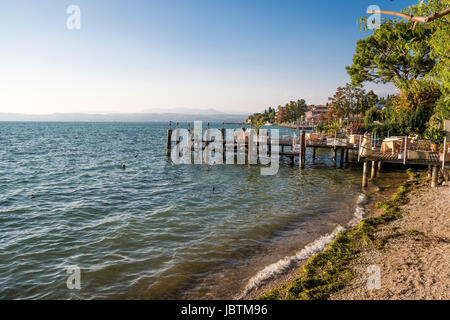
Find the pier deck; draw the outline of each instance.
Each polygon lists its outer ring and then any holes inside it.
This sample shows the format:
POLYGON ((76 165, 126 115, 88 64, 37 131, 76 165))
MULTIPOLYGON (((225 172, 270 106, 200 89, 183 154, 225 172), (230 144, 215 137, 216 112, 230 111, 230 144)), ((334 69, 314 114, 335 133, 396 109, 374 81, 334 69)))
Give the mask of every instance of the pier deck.
MULTIPOLYGON (((371 163, 371 169, 370 178, 374 179, 379 172, 383 163, 393 163, 407 165, 415 165, 428 166, 429 175, 432 179, 432 187, 437 186, 439 172, 448 182, 449 178, 445 169, 450 167, 450 161, 441 161, 440 156, 438 152, 428 152, 427 159, 418 159, 412 158, 408 159, 408 150, 405 149, 401 152, 382 152, 378 149, 372 150, 370 156, 364 157, 359 156, 360 144, 340 143, 337 139, 330 141, 321 143, 306 141, 305 136, 305 130, 300 130, 300 137, 287 139, 277 139, 277 143, 279 147, 278 155, 290 158, 293 165, 296 157, 299 157, 299 166, 301 169, 305 167, 306 159, 306 148, 311 148, 313 161, 316 159, 316 149, 328 149, 333 151, 333 166, 337 168, 338 153, 340 153, 339 162, 339 167, 343 168, 345 163, 354 162, 363 164, 363 171, 362 186, 366 188, 369 177, 369 167, 371 163), (358 154, 357 161, 349 161, 349 150, 357 151, 358 154), (287 146, 290 150, 285 150, 287 146)), ((230 144, 233 145, 232 149, 236 153, 239 147, 244 148, 247 152, 249 148, 248 140, 239 144, 233 140, 225 140, 220 141, 223 143, 223 153, 228 152, 230 144)), ((172 130, 170 127, 167 132, 167 144, 166 153, 169 157, 171 153, 172 130)), ((272 142, 269 137, 267 140, 267 153, 270 157, 272 142)), ((215 140, 202 140, 202 151, 208 144, 216 142, 215 140)), ((225 129, 222 127, 222 135, 225 136, 225 129)), ((444 153, 444 160, 446 158, 444 153)))

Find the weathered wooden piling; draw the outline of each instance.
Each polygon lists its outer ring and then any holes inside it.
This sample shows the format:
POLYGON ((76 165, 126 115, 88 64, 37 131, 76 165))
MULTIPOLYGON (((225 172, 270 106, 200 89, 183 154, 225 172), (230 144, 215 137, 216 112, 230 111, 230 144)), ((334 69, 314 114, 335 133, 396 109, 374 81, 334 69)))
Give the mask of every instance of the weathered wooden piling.
POLYGON ((403 164, 406 165, 407 155, 408 140, 408 136, 406 134, 405 136, 404 149, 403 160, 403 164))
POLYGON ((381 161, 377 161, 377 176, 379 176, 381 171, 382 163, 381 161))
POLYGON ((259 152, 260 141, 259 132, 259 128, 256 132, 256 163, 259 164, 260 162, 260 160, 258 156, 259 152))
POLYGON ((299 141, 299 168, 302 169, 305 167, 306 157, 306 140, 305 135, 306 137, 305 130, 302 130, 300 134, 299 141))
POLYGON ((316 159, 316 149, 317 148, 313 147, 313 151, 312 158, 314 162, 316 159))
POLYGON ((335 146, 333 150, 334 151, 333 158, 333 165, 336 169, 337 165, 337 149, 335 146))
POLYGON ((344 164, 344 152, 345 152, 343 148, 341 148, 340 161, 340 168, 343 168, 344 164))
POLYGON ((445 161, 447 153, 447 147, 448 149, 447 142, 447 137, 446 135, 444 139, 443 152, 443 156, 442 167, 442 171, 445 172, 445 161))
POLYGON ((187 142, 187 150, 189 150, 190 151, 189 155, 190 157, 192 156, 191 152, 192 152, 193 144, 192 146, 192 142, 191 129, 190 124, 188 121, 187 126, 188 139, 187 142))
POLYGON ((166 150, 166 156, 171 156, 171 143, 172 133, 171 122, 169 122, 169 128, 167 130, 166 150))
POLYGON ((377 172, 376 169, 377 165, 376 167, 376 161, 372 161, 371 166, 371 180, 375 179, 376 177, 377 172))
POLYGON ((362 185, 363 189, 365 187, 367 187, 368 177, 368 165, 369 167, 368 161, 364 161, 363 168, 362 185))
POLYGON ((432 188, 436 188, 438 186, 439 168, 439 167, 435 165, 435 166, 432 167, 432 171, 431 186, 432 188))
POLYGON ((222 138, 222 149, 223 161, 225 164, 226 154, 226 131, 224 125, 224 123, 222 123, 222 128, 220 129, 222 138))

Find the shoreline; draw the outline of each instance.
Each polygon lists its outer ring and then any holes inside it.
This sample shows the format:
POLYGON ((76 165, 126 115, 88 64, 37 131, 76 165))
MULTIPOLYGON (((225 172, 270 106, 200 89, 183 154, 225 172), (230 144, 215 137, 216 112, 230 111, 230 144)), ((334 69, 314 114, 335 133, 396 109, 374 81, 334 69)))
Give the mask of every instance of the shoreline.
POLYGON ((410 201, 400 207, 404 212, 402 217, 383 226, 374 234, 379 243, 373 248, 369 248, 359 253, 351 263, 351 268, 355 272, 355 276, 348 286, 331 297, 331 300, 448 300, 450 296, 450 189, 447 185, 436 188, 430 188, 425 184, 407 194, 410 201), (366 271, 373 266, 378 267, 380 272, 380 287, 369 290, 366 285, 370 274, 366 271))
MULTIPOLYGON (((373 182, 370 182, 369 186, 364 191, 360 192, 368 198, 362 205, 362 209, 364 212, 363 219, 376 215, 379 211, 376 207, 376 203, 390 199, 402 183, 408 179, 408 175, 401 171, 397 171, 393 171, 383 172, 382 175, 373 182)), ((294 280, 298 275, 299 271, 312 255, 313 256, 317 253, 314 253, 304 259, 293 261, 289 267, 287 267, 285 271, 275 275, 265 281, 258 287, 246 293, 245 290, 235 299, 240 299, 249 300, 256 299, 274 289, 294 280)), ((317 239, 304 248, 300 248, 302 251, 312 244, 313 245, 317 242, 331 236, 339 226, 334 229, 334 230, 318 239, 317 239)), ((326 243, 325 247, 317 252, 322 252, 330 243, 326 243)), ((337 236, 335 234, 329 242, 330 242, 337 236)), ((353 214, 355 215, 352 220, 356 218, 356 213, 353 214)), ((346 227, 348 226, 351 221, 349 221, 346 227)), ((358 210, 358 205, 355 210, 358 210)))
MULTIPOLYGON (((376 192, 366 207, 368 213, 357 226, 340 232, 333 241, 325 250, 315 254, 301 264, 301 268, 295 268, 284 280, 276 279, 262 288, 260 293, 246 296, 246 299, 282 300, 291 299, 309 300, 326 299, 334 300, 393 299, 397 300, 406 299, 410 300, 423 299, 449 299, 450 275, 449 259, 450 243, 448 236, 450 228, 450 189, 446 186, 435 188, 429 188, 429 182, 424 173, 416 173, 409 171, 410 178, 400 185, 397 192, 388 200, 376 203, 377 194, 384 194, 376 192), (369 288, 370 277, 373 273, 374 267, 379 269, 378 287, 369 288)), ((385 192, 385 197, 391 192, 385 192)))

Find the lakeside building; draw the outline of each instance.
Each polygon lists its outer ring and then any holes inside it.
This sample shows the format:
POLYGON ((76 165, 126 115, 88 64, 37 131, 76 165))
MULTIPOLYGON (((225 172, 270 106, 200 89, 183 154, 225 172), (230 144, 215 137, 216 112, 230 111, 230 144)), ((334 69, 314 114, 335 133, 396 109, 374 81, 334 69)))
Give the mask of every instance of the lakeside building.
POLYGON ((305 113, 305 121, 308 122, 317 122, 321 119, 327 118, 327 114, 329 110, 329 106, 327 105, 309 105, 311 106, 307 106, 307 110, 305 113))

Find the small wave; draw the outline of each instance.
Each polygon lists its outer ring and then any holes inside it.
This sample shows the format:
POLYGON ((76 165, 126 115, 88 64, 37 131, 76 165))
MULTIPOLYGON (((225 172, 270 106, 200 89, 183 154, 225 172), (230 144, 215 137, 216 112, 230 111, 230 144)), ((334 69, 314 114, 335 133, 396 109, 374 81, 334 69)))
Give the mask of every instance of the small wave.
POLYGON ((356 226, 363 218, 366 212, 364 205, 368 202, 368 197, 364 194, 360 194, 357 200, 357 205, 355 210, 353 219, 349 221, 348 226, 351 227, 356 226))
MULTIPOLYGON (((323 250, 328 246, 341 231, 345 231, 347 228, 338 225, 331 233, 324 235, 307 245, 293 256, 286 257, 266 267, 250 279, 242 294, 236 299, 241 299, 246 296, 250 292, 258 288, 263 284, 275 276, 283 273, 291 267, 293 263, 306 259, 323 250)), ((364 206, 368 201, 366 194, 360 194, 357 200, 357 205, 352 219, 348 222, 347 226, 350 227, 356 226, 363 218, 366 212, 364 206)))
POLYGON ((337 235, 337 234, 342 231, 346 229, 339 225, 330 233, 322 236, 311 243, 307 245, 301 250, 292 256, 286 257, 266 267, 250 279, 242 295, 238 297, 238 300, 242 298, 250 292, 255 289, 259 287, 268 280, 284 272, 294 263, 298 261, 306 259, 318 252, 323 250, 337 235))

